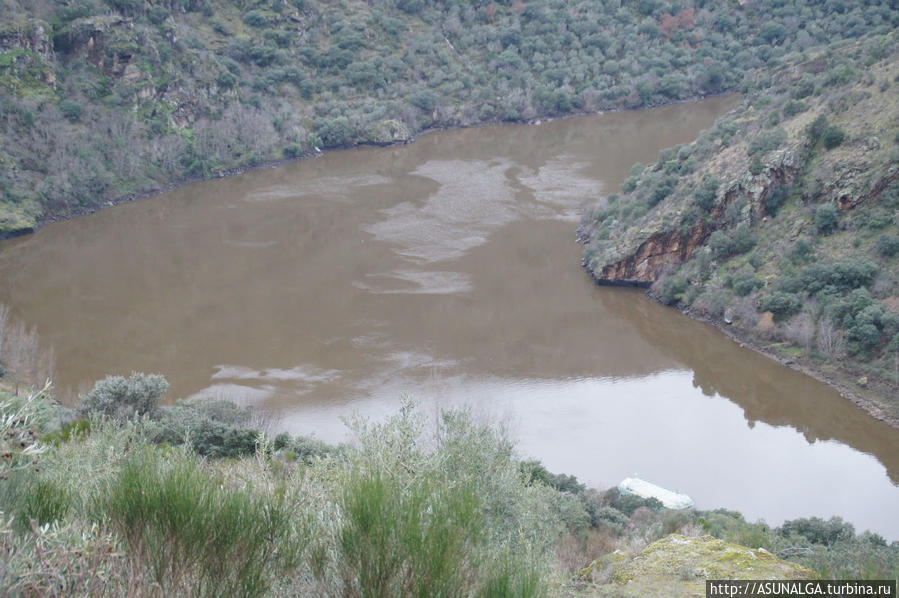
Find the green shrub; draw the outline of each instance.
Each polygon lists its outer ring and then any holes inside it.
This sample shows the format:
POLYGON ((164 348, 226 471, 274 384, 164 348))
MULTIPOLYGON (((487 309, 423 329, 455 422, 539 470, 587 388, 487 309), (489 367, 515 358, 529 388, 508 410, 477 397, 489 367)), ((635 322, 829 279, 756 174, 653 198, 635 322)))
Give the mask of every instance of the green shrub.
POLYGON ((344 521, 339 537, 339 547, 344 568, 344 595, 379 596, 400 595, 404 587, 414 596, 454 596, 465 581, 465 574, 470 564, 466 562, 473 554, 482 537, 484 524, 480 501, 471 487, 456 487, 450 492, 427 483, 420 483, 409 489, 400 480, 378 472, 358 476, 344 486, 342 501, 344 521))
POLYGON ((854 526, 838 517, 833 517, 827 521, 817 517, 803 518, 787 521, 778 529, 777 533, 782 536, 788 537, 792 535, 803 537, 811 543, 829 546, 841 541, 853 539, 855 535, 854 526))
POLYGON ((899 254, 899 235, 888 233, 884 233, 879 236, 876 242, 876 249, 879 255, 888 258, 899 254))
POLYGON ((164 377, 133 372, 127 380, 120 376, 109 376, 103 380, 97 382, 91 392, 81 397, 78 412, 83 418, 95 415, 122 420, 146 414, 152 415, 157 409, 160 401, 170 387, 164 377))
POLYGON ((5 515, 12 518, 13 528, 20 533, 29 533, 32 529, 32 522, 41 525, 63 520, 70 509, 71 503, 70 493, 65 487, 32 471, 25 469, 17 469, 5 473, 0 483, 0 507, 5 515))
POLYGON ((270 20, 264 13, 258 10, 251 10, 243 15, 243 19, 244 23, 252 27, 263 28, 270 26, 270 20))
POLYGON ((760 174, 764 171, 765 165, 763 160, 760 154, 756 154, 751 158, 750 163, 748 169, 751 175, 756 176, 760 174))
POLYGON ((33 521, 40 525, 62 520, 68 512, 71 504, 71 498, 67 488, 49 479, 37 478, 28 481, 25 486, 25 490, 22 495, 20 508, 17 514, 17 522, 22 530, 31 530, 30 522, 33 521))
POLYGON ((573 494, 578 494, 582 493, 586 490, 586 486, 580 483, 575 476, 564 474, 554 474, 550 472, 537 460, 528 460, 520 462, 520 469, 526 480, 541 483, 554 489, 561 492, 567 492, 573 494))
POLYGON ((163 7, 151 6, 147 12, 147 17, 150 22, 155 25, 161 25, 171 14, 167 8, 163 7))
POLYGON ((649 206, 651 207, 656 205, 671 195, 678 182, 678 176, 670 175, 663 178, 651 191, 649 197, 649 206))
POLYGON ((437 97, 432 91, 423 91, 412 95, 408 99, 409 103, 427 112, 431 112, 436 108, 437 102, 437 97))
POLYGON ((881 207, 867 207, 857 210, 855 217, 858 221, 860 225, 875 230, 884 228, 893 223, 893 213, 881 207))
POLYGON ((465 412, 444 413, 436 448, 424 452, 419 445, 424 419, 407 403, 397 418, 372 426, 360 420, 353 422, 360 448, 348 452, 338 491, 340 516, 330 568, 327 547, 315 548, 313 569, 330 594, 339 586, 342 596, 478 596, 518 588, 523 596, 543 595, 538 555, 548 549, 561 529, 556 515, 547 519, 545 496, 561 496, 540 484, 526 484, 510 444, 489 427, 476 425, 465 412))
POLYGON ((842 129, 835 125, 830 125, 823 131, 821 138, 824 145, 828 150, 835 148, 840 145, 841 145, 845 138, 845 133, 842 129))
POLYGON ((762 201, 765 209, 765 213, 772 216, 775 216, 786 200, 789 194, 789 187, 785 185, 777 185, 764 196, 762 201))
POLYGON ((129 559, 149 570, 165 595, 181 594, 187 587, 194 596, 261 596, 266 590, 273 574, 294 564, 297 550, 288 543, 290 532, 290 515, 279 498, 226 488, 201 471, 193 459, 176 458, 172 464, 160 463, 154 452, 141 452, 130 457, 108 485, 104 496, 97 500, 96 511, 99 518, 110 525, 123 539, 128 548, 129 559))
POLYGON ((774 291, 762 297, 759 306, 761 311, 769 311, 779 318, 797 313, 802 308, 802 302, 796 294, 779 291, 774 291))
POLYGON ((828 122, 826 116, 820 114, 815 120, 806 127, 806 134, 809 141, 812 145, 816 145, 821 138, 828 126, 828 122))
POLYGON ((728 278, 727 282, 737 295, 741 296, 745 296, 762 286, 762 282, 751 268, 745 267, 739 270, 728 278))
POLYGON ((688 283, 687 277, 681 274, 665 277, 662 283, 660 297, 665 304, 671 305, 683 299, 688 283))
POLYGON ((715 231, 710 237, 708 243, 713 255, 717 259, 727 259, 730 257, 748 252, 755 247, 757 240, 748 226, 744 224, 737 227, 729 236, 727 232, 721 230, 715 231))
POLYGON ((784 106, 782 111, 785 118, 791 118, 807 110, 807 107, 804 102, 796 100, 789 100, 784 106))
POLYGON ((838 211, 835 205, 827 203, 817 207, 814 213, 814 222, 816 229, 820 234, 827 235, 835 231, 838 225, 838 211))
POLYGON ((260 432, 251 425, 251 411, 228 401, 212 400, 201 397, 179 402, 169 408, 160 409, 153 415, 159 427, 152 439, 158 443, 165 442, 172 445, 186 445, 200 455, 215 458, 232 458, 254 455, 260 432))
POLYGON ((629 193, 635 190, 640 180, 638 176, 630 175, 624 182, 621 187, 621 191, 624 193, 629 193))
POLYGON ((610 489, 603 494, 604 501, 611 507, 628 517, 632 516, 637 509, 642 508, 648 508, 655 511, 660 511, 663 507, 661 502, 654 498, 646 499, 633 494, 623 493, 616 487, 610 489))
POLYGON ((814 250, 813 246, 804 238, 800 238, 790 249, 787 254, 788 259, 795 264, 806 262, 812 257, 814 250))
POLYGON ((816 293, 830 287, 838 291, 847 291, 870 285, 878 271, 877 265, 867 260, 859 258, 847 258, 836 262, 811 264, 799 272, 797 279, 799 287, 811 294, 816 293))
POLYGON ((70 100, 63 100, 60 104, 60 110, 66 119, 73 123, 79 121, 84 111, 84 106, 77 102, 70 100))
POLYGON ((783 145, 787 138, 787 133, 783 129, 777 128, 778 129, 767 130, 759 132, 750 142, 747 151, 750 157, 760 154, 761 155, 778 148, 783 145))
POLYGON ((620 534, 624 529, 628 522, 628 516, 620 510, 610 506, 606 506, 598 509, 595 514, 594 523, 594 527, 601 527, 609 530, 616 534, 620 534))
POLYGON ((706 212, 710 211, 714 205, 720 183, 720 181, 714 177, 708 176, 703 178, 701 185, 697 189, 694 195, 694 205, 706 212))

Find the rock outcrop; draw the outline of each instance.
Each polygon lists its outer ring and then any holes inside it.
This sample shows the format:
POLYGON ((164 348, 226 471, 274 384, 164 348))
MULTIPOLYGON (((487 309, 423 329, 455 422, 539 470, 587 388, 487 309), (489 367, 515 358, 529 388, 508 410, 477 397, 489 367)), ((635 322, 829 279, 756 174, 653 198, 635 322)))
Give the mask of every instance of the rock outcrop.
POLYGON ((630 597, 663 596, 671 598, 705 597, 705 581, 709 579, 785 580, 804 580, 817 578, 814 572, 794 563, 785 561, 762 549, 752 549, 708 536, 694 537, 673 534, 651 544, 637 555, 630 559, 619 553, 602 557, 581 573, 582 578, 598 583, 582 595, 630 597))

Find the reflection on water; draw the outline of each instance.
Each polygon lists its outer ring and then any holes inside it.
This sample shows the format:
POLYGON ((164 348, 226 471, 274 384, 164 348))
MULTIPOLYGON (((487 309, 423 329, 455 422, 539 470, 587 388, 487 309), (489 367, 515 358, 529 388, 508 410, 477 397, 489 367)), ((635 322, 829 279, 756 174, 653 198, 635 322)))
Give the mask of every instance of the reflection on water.
POLYGON ((786 517, 837 514, 899 540, 899 432, 871 419, 827 387, 739 347, 713 329, 653 303, 633 290, 596 288, 579 266, 580 250, 572 235, 581 201, 618 188, 634 161, 651 162, 660 148, 691 140, 734 100, 719 97, 696 104, 559 121, 531 127, 491 127, 429 134, 409 146, 346 151, 227 179, 188 185, 165 195, 46 227, 33 236, 0 243, 0 300, 10 305, 14 316, 36 326, 57 355, 57 387, 71 396, 105 374, 138 370, 165 373, 175 396, 212 395, 257 404, 289 430, 339 441, 345 434, 340 418, 357 410, 375 418, 393 411, 404 392, 416 396, 425 408, 464 404, 512 424, 523 451, 592 484, 609 486, 634 473, 690 494, 700 507, 726 506, 775 523, 786 517))

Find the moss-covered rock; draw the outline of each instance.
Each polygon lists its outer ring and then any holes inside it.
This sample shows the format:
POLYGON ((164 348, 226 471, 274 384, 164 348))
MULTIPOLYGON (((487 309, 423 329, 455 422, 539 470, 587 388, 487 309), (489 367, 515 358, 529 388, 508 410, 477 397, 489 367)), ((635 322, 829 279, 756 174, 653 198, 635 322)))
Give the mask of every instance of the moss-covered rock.
POLYGON ((710 579, 814 579, 816 575, 812 571, 796 564, 785 561, 762 549, 752 549, 708 536, 690 537, 673 534, 651 544, 633 559, 621 561, 620 554, 613 559, 603 557, 587 568, 593 571, 601 571, 614 561, 620 562, 611 573, 608 583, 597 585, 589 589, 586 595, 630 597, 661 596, 672 598, 705 596, 705 580, 710 579))

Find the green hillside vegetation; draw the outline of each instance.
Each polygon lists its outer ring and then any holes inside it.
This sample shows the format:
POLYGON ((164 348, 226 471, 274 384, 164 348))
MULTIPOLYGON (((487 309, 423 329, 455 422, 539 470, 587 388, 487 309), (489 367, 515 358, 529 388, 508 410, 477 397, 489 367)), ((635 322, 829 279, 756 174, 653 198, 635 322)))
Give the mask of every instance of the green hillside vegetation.
POLYGON ((835 41, 891 31, 899 24, 899 12, 889 0, 670 2, 659 0, 569 0, 435 2, 427 0, 325 1, 311 0, 1 0, 0 5, 0 235, 31 230, 39 221, 93 210, 123 196, 151 192, 189 177, 207 177, 269 161, 306 155, 320 148, 404 141, 426 128, 464 126, 485 122, 518 121, 577 112, 642 107, 743 88, 767 63, 835 41))
POLYGON ((710 321, 790 362, 798 362, 863 399, 874 414, 895 422, 899 419, 899 134, 899 53, 894 33, 788 59, 766 73, 746 94, 742 103, 695 142, 662 151, 656 164, 634 166, 619 195, 610 196, 585 215, 581 233, 587 241, 584 263, 599 281, 652 284, 652 295, 710 321))
POLYGON ((0 528, 3 569, 0 594, 30 596, 463 596, 632 595, 638 588, 647 595, 701 592, 706 576, 728 573, 738 578, 813 577, 892 579, 899 576, 899 543, 888 544, 874 533, 859 534, 842 520, 798 519, 774 529, 728 511, 666 511, 655 501, 587 489, 572 476, 550 474, 539 462, 521 460, 501 428, 480 424, 464 411, 443 412, 438 428, 428 431, 424 415, 409 403, 383 424, 353 419, 354 442, 336 447, 284 434, 271 437, 252 425, 252 413, 223 402, 194 402, 158 405, 168 385, 161 376, 136 375, 101 380, 74 411, 57 405, 47 389, 18 397, 0 389, 0 528))

